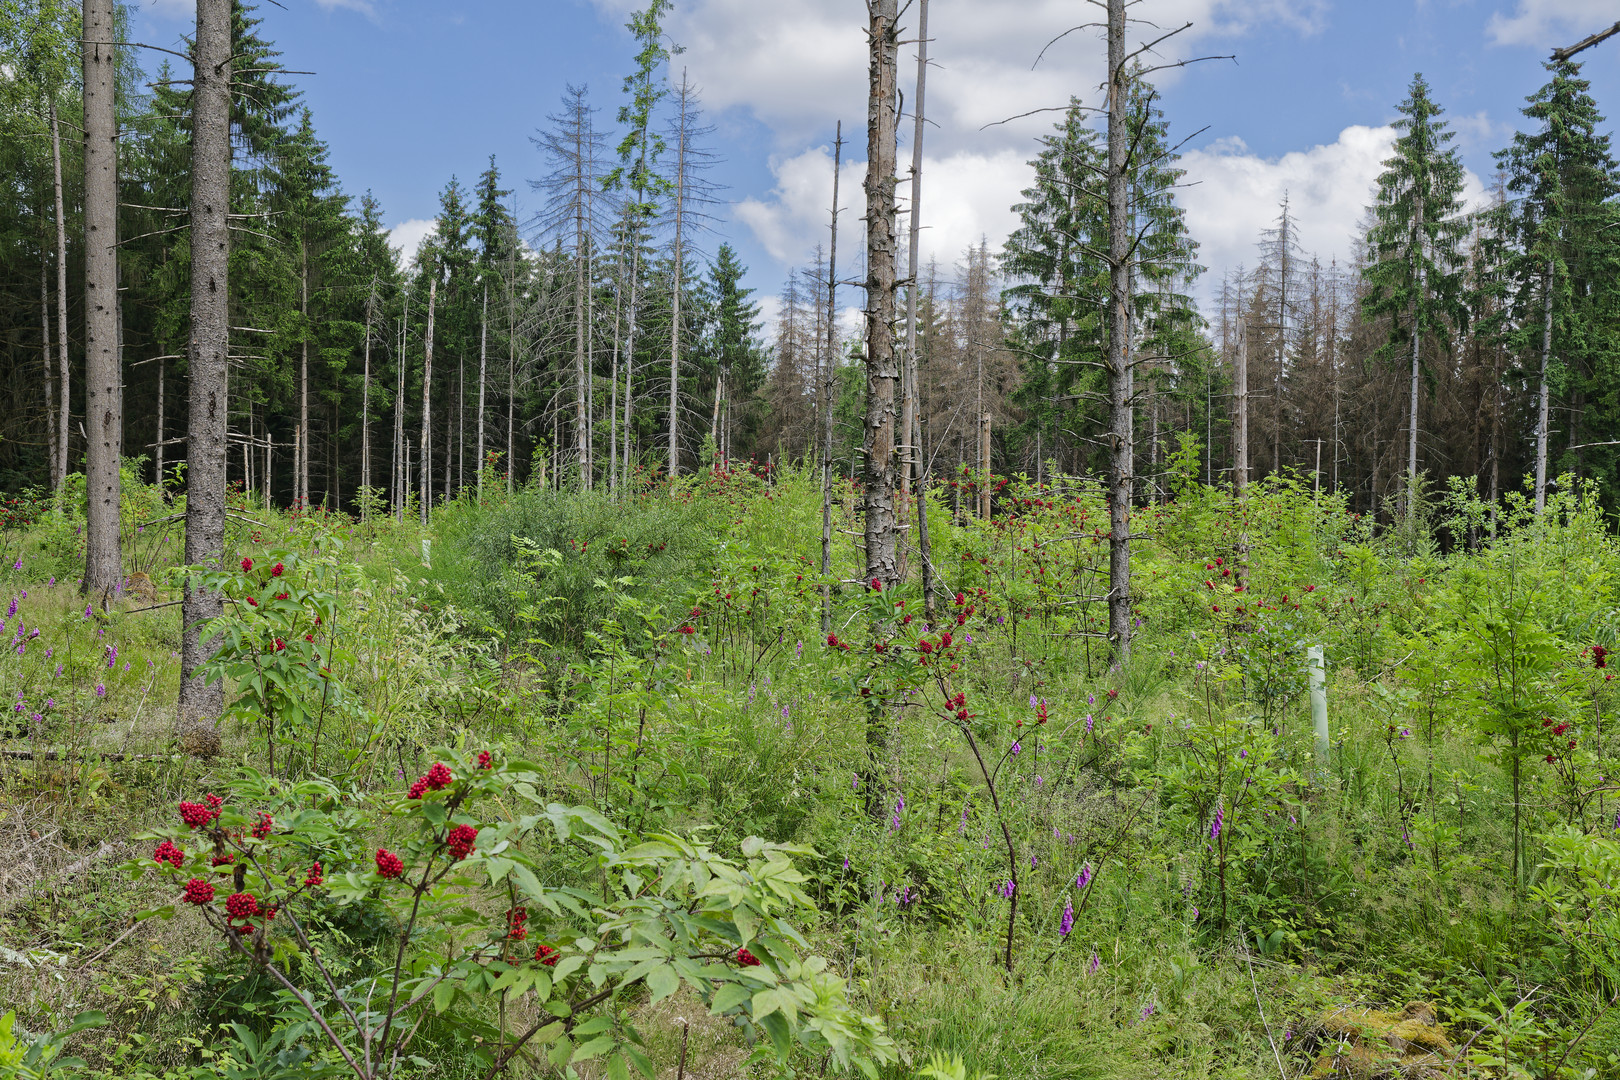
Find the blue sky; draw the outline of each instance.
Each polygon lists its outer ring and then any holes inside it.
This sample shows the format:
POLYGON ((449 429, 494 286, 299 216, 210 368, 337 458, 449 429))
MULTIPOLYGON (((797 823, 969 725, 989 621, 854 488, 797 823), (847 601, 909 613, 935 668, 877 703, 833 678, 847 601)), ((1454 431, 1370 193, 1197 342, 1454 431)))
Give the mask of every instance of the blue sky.
MULTIPOLYGON (((1210 272, 1200 293, 1212 296, 1224 269, 1254 259, 1254 243, 1287 190, 1307 251, 1343 257, 1390 140, 1387 126, 1415 71, 1423 71, 1451 120, 1477 195, 1492 173, 1491 153, 1509 140, 1525 97, 1543 82, 1546 53, 1620 19, 1617 0, 1145 0, 1132 12, 1167 29, 1192 20, 1193 28, 1160 48, 1163 60, 1235 52, 1237 61, 1217 60, 1162 75, 1163 104, 1174 133, 1208 129, 1188 144, 1185 206, 1210 272)), ((258 10, 287 67, 318 73, 297 77, 346 191, 374 191, 402 243, 419 239, 452 172, 470 184, 493 153, 522 206, 536 203, 526 183, 546 167, 529 139, 557 107, 566 83, 587 84, 603 125, 611 127, 634 50, 623 25, 632 0, 287 0, 258 10)), ((846 137, 843 205, 856 206, 864 163, 864 4, 859 0, 678 0, 667 30, 687 50, 676 59, 702 89, 728 204, 707 247, 729 239, 751 268, 750 282, 768 301, 826 231, 833 125, 843 118, 846 137)), ((1040 48, 1059 31, 1093 18, 1097 9, 1077 0, 931 0, 928 138, 924 174, 924 249, 947 267, 983 235, 995 246, 1006 233, 1036 137, 1050 126, 1050 115, 983 129, 992 120, 1064 101, 1070 93, 1095 101, 1103 47, 1092 30, 1072 34, 1029 70, 1040 48)), ((134 39, 170 47, 189 30, 194 8, 188 0, 135 0, 134 39)), ((1607 114, 1620 112, 1619 37, 1583 55, 1595 95, 1607 114)), ((839 239, 845 253, 859 241, 856 210, 839 239)), ((912 46, 904 46, 901 83, 913 78, 912 46)))

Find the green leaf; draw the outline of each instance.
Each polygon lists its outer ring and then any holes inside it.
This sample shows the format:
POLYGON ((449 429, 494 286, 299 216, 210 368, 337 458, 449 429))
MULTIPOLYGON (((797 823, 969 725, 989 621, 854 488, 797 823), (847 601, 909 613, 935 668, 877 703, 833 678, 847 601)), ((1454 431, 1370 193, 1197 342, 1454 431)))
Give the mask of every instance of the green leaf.
POLYGON ((667 964, 662 964, 648 972, 646 976, 647 985, 651 993, 651 1001, 654 1003, 675 993, 679 986, 679 979, 673 968, 667 964))
POLYGON ((629 1080, 629 1070, 623 1055, 616 1055, 608 1060, 607 1065, 609 1080, 629 1080))
POLYGON ((602 1035, 579 1046, 575 1051, 570 1060, 570 1064, 592 1059, 610 1051, 615 1047, 617 1040, 613 1035, 602 1035))
POLYGON ((442 1014, 454 998, 459 988, 457 983, 447 980, 438 985, 433 992, 433 1006, 435 1013, 442 1014))
POLYGON ((749 1001, 752 996, 750 989, 737 983, 728 983, 720 988, 715 994, 710 1006, 712 1014, 721 1015, 749 1001))

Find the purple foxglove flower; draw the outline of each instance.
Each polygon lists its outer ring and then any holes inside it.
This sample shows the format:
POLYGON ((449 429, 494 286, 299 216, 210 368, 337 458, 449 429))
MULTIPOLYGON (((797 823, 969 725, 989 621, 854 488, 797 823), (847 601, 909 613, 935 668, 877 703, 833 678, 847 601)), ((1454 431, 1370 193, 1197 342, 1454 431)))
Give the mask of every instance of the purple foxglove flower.
POLYGON ((1072 899, 1066 899, 1065 908, 1060 923, 1059 932, 1060 938, 1066 938, 1073 928, 1074 918, 1074 912, 1072 903, 1072 899))
POLYGON ((1094 723, 1094 717, 1088 713, 1085 718, 1085 730, 1088 736, 1093 733, 1094 723))
POLYGON ((97 696, 104 698, 106 694, 106 687, 102 684, 98 683, 95 689, 97 696))
POLYGON ((1212 840, 1219 838, 1224 819, 1223 810, 1220 804, 1218 804, 1211 825, 1210 836, 1212 840))
POLYGON ((1100 969, 1101 965, 1099 955, 1094 951, 1088 965, 1087 974, 1096 974, 1100 969))
POLYGON ((1015 757, 1019 755, 1022 749, 1020 742, 1015 741, 1010 750, 1011 755, 1015 757))
POLYGON ((10 602, 7 611, 7 617, 9 618, 16 615, 18 608, 18 600, 14 597, 10 602))
POLYGON ((1093 877, 1093 872, 1088 860, 1083 866, 1081 871, 1076 879, 1076 887, 1081 890, 1085 889, 1091 881, 1093 877))

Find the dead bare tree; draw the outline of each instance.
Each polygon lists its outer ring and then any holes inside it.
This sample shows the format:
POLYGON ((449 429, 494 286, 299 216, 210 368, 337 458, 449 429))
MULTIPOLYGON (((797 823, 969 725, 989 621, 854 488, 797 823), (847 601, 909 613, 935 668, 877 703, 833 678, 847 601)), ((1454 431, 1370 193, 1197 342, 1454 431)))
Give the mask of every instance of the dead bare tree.
POLYGON ((899 376, 895 352, 896 232, 895 228, 897 0, 875 0, 870 4, 869 47, 868 161, 865 181, 867 249, 866 308, 865 513, 864 534, 867 578, 887 587, 897 582, 895 502, 896 386, 899 376))

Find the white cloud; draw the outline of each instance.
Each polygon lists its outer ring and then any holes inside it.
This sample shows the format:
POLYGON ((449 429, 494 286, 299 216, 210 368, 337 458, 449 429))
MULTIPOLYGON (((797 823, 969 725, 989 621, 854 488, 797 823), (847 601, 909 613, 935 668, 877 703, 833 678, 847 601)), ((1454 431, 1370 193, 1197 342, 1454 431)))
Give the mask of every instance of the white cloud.
MULTIPOLYGON (((843 118, 851 138, 864 139, 867 51, 864 9, 849 0, 797 0, 793 4, 738 0, 688 0, 675 8, 665 30, 686 49, 671 65, 688 69, 710 108, 744 110, 769 127, 780 150, 826 139, 836 119, 843 118)), ((1032 68, 1044 45, 1065 31, 1093 19, 1093 8, 1066 0, 932 0, 929 24, 931 68, 929 85, 930 151, 946 155, 969 149, 984 153, 1015 146, 1027 151, 1030 137, 1049 130, 1053 117, 1044 113, 984 130, 984 125, 1033 109, 1063 105, 1072 94, 1096 103, 1104 69, 1103 48, 1097 30, 1077 30, 1049 48, 1037 67, 1032 68)), ((1305 35, 1322 30, 1329 0, 1152 0, 1131 13, 1167 29, 1192 21, 1193 28, 1161 45, 1157 55, 1165 62, 1196 54, 1213 38, 1239 37, 1258 24, 1282 23, 1305 35)), ((915 45, 901 45, 901 85, 909 100, 915 66, 915 45)), ((622 21, 636 0, 594 0, 607 17, 622 21)), ((1132 45, 1163 32, 1140 23, 1131 29, 1132 45)), ((901 26, 905 39, 915 35, 915 7, 901 26)), ((1170 69, 1155 76, 1165 84, 1184 73, 1170 69)))
POLYGON ((1614 0, 1519 0, 1513 15, 1494 14, 1487 23, 1487 33, 1494 43, 1502 45, 1525 45, 1541 47, 1567 46, 1591 33, 1612 25, 1617 16, 1614 0))
MULTIPOLYGON (((1030 178, 1024 152, 1005 150, 990 154, 960 152, 941 159, 925 156, 923 172, 923 227, 920 239, 920 263, 936 257, 945 273, 966 249, 986 238, 996 251, 1017 221, 1010 205, 1030 178)), ((830 148, 822 146, 791 157, 772 159, 771 168, 777 184, 767 195, 740 200, 733 212, 737 220, 748 226, 769 255, 787 265, 802 265, 809 261, 815 245, 829 239, 832 163, 830 148)), ((847 278, 853 255, 863 240, 863 224, 865 162, 845 160, 841 169, 839 242, 841 278, 847 278)), ((897 193, 903 210, 909 197, 910 182, 903 174, 897 193)))
MULTIPOLYGON (((1263 230, 1275 227, 1286 194, 1303 252, 1320 257, 1324 267, 1336 256, 1342 266, 1350 255, 1365 209, 1372 204, 1377 179, 1393 149, 1395 134, 1392 128, 1356 125, 1345 128, 1334 142, 1268 159, 1249 153, 1240 139, 1228 138, 1183 156, 1189 187, 1179 193, 1191 234, 1201 242, 1200 262, 1209 268, 1198 290, 1206 302, 1219 293, 1221 274, 1240 265, 1252 268, 1258 260, 1257 244, 1263 230)), ((1477 175, 1465 173, 1464 202, 1470 208, 1484 204, 1485 191, 1477 175)))
POLYGON ((435 230, 436 222, 432 219, 409 219, 398 224, 389 229, 389 242, 391 247, 398 251, 401 264, 408 267, 414 262, 419 247, 422 241, 435 230))

